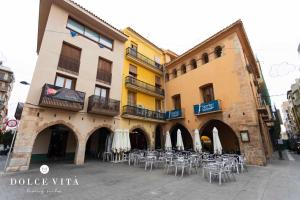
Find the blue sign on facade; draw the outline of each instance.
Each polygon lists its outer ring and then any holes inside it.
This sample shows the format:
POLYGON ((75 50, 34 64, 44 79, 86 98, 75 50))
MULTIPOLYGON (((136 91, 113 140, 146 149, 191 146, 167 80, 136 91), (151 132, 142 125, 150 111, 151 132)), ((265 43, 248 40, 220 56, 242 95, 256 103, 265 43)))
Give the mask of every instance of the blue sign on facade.
POLYGON ((180 109, 174 109, 176 110, 168 111, 166 113, 166 119, 173 119, 177 118, 182 117, 182 110, 180 109))
POLYGON ((201 114, 206 113, 217 111, 221 110, 220 109, 220 105, 218 100, 214 100, 206 103, 198 104, 194 105, 194 114, 197 115, 201 114))

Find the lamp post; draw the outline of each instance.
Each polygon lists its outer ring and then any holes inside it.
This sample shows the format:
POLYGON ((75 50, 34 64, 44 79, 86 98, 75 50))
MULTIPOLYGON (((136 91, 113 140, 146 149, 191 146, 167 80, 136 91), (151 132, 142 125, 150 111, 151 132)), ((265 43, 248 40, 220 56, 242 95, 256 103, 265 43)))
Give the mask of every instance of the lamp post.
MULTIPOLYGON (((16 136, 18 131, 19 123, 17 123, 17 126, 14 132, 13 139, 12 139, 9 151, 7 155, 6 163, 5 164, 4 171, 6 171, 7 167, 8 164, 10 159, 11 153, 12 150, 14 145, 16 136)), ((20 84, 26 85, 30 85, 31 84, 26 81, 20 81, 20 84)))

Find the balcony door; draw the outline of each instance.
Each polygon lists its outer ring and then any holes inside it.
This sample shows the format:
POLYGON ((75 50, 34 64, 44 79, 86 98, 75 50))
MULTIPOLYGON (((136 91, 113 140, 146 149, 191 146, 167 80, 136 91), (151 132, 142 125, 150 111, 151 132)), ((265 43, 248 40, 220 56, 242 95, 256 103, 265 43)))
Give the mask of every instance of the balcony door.
POLYGON ((136 106, 136 93, 129 91, 128 92, 128 96, 127 101, 128 105, 135 106, 136 106))
POLYGON ((208 84, 208 85, 203 86, 199 89, 202 91, 203 101, 206 103, 211 101, 214 100, 214 93, 213 86, 212 84, 208 84))
POLYGON ((106 101, 107 99, 108 101, 109 93, 109 88, 107 88, 100 86, 96 86, 95 89, 94 93, 97 97, 98 96, 102 99, 106 101))
POLYGON ((64 76, 60 75, 56 75, 55 84, 55 86, 62 87, 62 88, 73 89, 74 91, 75 87, 75 83, 77 81, 73 78, 71 78, 64 76))
POLYGON ((181 109, 181 99, 180 94, 176 94, 178 95, 175 95, 172 97, 173 101, 174 109, 181 109))
POLYGON ((102 58, 99 58, 98 65, 98 67, 96 79, 99 81, 106 82, 104 83, 111 84, 112 70, 112 62, 102 58))

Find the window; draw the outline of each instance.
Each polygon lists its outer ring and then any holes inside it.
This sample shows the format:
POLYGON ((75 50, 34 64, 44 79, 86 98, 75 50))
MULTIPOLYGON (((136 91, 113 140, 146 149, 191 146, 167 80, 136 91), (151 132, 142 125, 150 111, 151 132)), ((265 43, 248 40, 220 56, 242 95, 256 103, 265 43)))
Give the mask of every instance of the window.
POLYGON ((161 100, 157 99, 155 99, 155 105, 156 111, 161 112, 162 111, 161 106, 161 100))
POLYGON ((155 76, 155 87, 160 88, 161 88, 161 78, 159 76, 155 76))
POLYGON ((137 76, 137 67, 133 65, 130 64, 129 67, 129 75, 136 78, 137 76))
POLYGON ((75 85, 76 79, 67 77, 65 76, 60 75, 56 75, 55 82, 55 86, 61 87, 69 89, 73 89, 73 90, 75 89, 75 85))
POLYGON ((205 54, 202 54, 202 60, 203 64, 205 64, 209 62, 209 57, 207 53, 203 53, 205 54))
POLYGON ((102 81, 109 84, 111 83, 112 71, 112 62, 102 58, 99 58, 98 64, 98 68, 96 78, 98 81, 102 81))
POLYGON ((109 95, 109 88, 107 88, 100 86, 96 86, 95 89, 94 94, 101 97, 102 100, 102 98, 104 99, 108 99, 109 95))
POLYGON ((208 84, 208 85, 203 86, 200 88, 202 92, 203 100, 206 103, 211 101, 214 100, 214 95, 213 86, 212 84, 208 84))
POLYGON ((169 81, 169 75, 170 74, 166 73, 165 78, 166 81, 169 81))
POLYGON ((190 63, 192 69, 196 69, 197 67, 197 63, 195 59, 192 59, 190 63))
POLYGON ((177 76, 177 70, 175 69, 173 69, 172 74, 173 74, 173 78, 176 78, 177 76))
POLYGON ((132 42, 131 45, 131 53, 130 51, 131 55, 132 55, 136 57, 137 57, 137 53, 138 49, 137 44, 136 44, 132 42))
POLYGON ((128 94, 127 101, 128 105, 135 106, 136 106, 136 93, 129 91, 128 90, 128 94))
POLYGON ((186 65, 184 63, 181 67, 181 73, 184 74, 186 73, 186 65))
POLYGON ((63 43, 59 60, 58 67, 61 70, 73 73, 73 72, 77 74, 79 73, 80 60, 81 54, 81 49, 72 45, 71 45, 64 42, 63 43))
POLYGON ((160 58, 156 56, 154 57, 155 65, 156 67, 160 67, 160 58))
POLYGON ((176 94, 178 95, 175 95, 172 97, 173 101, 174 109, 181 109, 181 101, 180 94, 176 94))
POLYGON ((70 18, 69 17, 67 24, 67 28, 68 28, 78 33, 79 34, 83 35, 89 39, 96 42, 100 44, 100 46, 102 46, 111 49, 113 48, 113 40, 110 39, 102 35, 91 29, 70 18))
POLYGON ((215 55, 216 58, 221 57, 222 53, 222 47, 221 46, 217 46, 214 51, 215 55))

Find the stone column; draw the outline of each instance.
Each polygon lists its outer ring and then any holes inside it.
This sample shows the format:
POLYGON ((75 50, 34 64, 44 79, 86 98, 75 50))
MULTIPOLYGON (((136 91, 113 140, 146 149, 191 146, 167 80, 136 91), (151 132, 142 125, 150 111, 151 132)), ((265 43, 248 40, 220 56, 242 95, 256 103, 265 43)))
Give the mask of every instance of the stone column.
POLYGON ((30 162, 33 145, 36 136, 32 133, 27 133, 18 132, 15 141, 13 152, 11 153, 10 160, 7 166, 6 171, 10 172, 17 171, 23 171, 28 170, 30 162))
POLYGON ((85 157, 86 141, 84 140, 79 140, 78 143, 77 150, 76 148, 75 160, 75 164, 78 165, 83 165, 84 163, 85 157))

